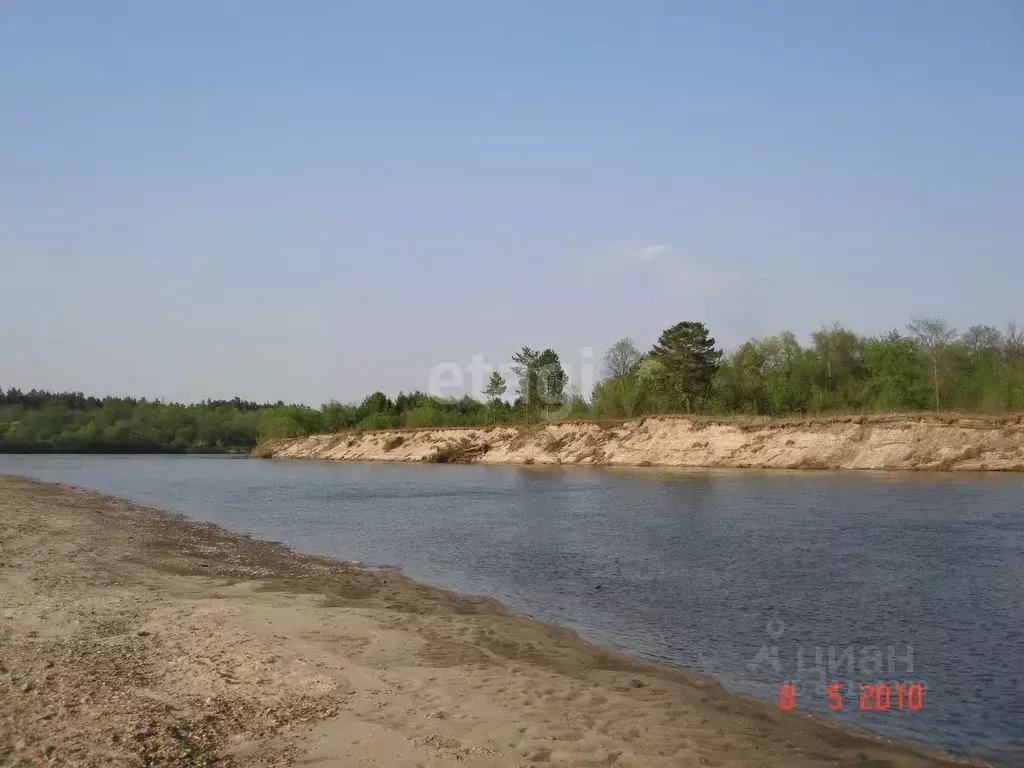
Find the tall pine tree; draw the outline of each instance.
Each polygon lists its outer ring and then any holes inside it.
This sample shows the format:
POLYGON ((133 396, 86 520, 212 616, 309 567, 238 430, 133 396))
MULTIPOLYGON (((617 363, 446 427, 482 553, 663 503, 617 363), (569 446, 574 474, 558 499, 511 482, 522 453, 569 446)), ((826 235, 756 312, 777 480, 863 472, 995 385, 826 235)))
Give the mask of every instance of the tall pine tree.
POLYGON ((685 321, 677 324, 663 331, 651 352, 651 357, 661 364, 659 373, 660 385, 671 406, 684 409, 686 413, 691 413, 695 405, 707 395, 723 353, 715 347, 715 342, 704 323, 685 321))
POLYGON ((550 407, 560 408, 565 403, 565 391, 568 381, 568 377, 561 364, 558 354, 553 349, 546 349, 537 356, 538 382, 538 395, 546 413, 550 407))
POLYGON ((531 412, 537 408, 539 398, 538 363, 539 353, 525 345, 521 350, 512 356, 513 364, 512 368, 519 381, 519 396, 524 402, 526 421, 529 425, 531 412))

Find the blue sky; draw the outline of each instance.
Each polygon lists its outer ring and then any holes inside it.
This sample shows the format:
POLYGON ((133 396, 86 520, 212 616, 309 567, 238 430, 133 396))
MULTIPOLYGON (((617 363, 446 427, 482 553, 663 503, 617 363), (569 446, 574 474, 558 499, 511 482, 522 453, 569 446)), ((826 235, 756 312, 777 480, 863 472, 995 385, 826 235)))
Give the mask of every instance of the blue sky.
POLYGON ((372 390, 424 389, 438 363, 505 362, 519 345, 556 348, 571 368, 625 334, 647 347, 663 328, 681 320, 703 320, 725 347, 788 328, 800 336, 835 320, 869 334, 904 325, 913 313, 943 314, 958 327, 1024 318, 1024 6, 1016 0, 605 2, 178 2, 12 0, 0 11, 0 384, 191 400, 238 395, 259 400, 353 400, 372 390))

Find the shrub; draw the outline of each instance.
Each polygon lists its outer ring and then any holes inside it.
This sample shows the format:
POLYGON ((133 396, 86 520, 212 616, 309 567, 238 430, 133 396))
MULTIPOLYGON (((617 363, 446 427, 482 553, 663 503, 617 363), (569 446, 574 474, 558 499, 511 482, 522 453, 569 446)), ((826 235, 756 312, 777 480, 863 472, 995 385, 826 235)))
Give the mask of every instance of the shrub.
POLYGON ((425 463, 471 463, 490 448, 487 444, 479 445, 473 445, 466 437, 456 443, 448 443, 438 447, 433 453, 423 458, 425 463))

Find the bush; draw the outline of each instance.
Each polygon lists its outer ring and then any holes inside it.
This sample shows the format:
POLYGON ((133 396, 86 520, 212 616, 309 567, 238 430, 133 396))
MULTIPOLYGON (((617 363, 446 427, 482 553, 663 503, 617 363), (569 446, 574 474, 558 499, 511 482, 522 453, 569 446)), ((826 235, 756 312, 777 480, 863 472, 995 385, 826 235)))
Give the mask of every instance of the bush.
POLYGON ((402 445, 405 441, 405 437, 400 435, 394 435, 384 440, 383 449, 385 452, 389 452, 394 449, 402 445))

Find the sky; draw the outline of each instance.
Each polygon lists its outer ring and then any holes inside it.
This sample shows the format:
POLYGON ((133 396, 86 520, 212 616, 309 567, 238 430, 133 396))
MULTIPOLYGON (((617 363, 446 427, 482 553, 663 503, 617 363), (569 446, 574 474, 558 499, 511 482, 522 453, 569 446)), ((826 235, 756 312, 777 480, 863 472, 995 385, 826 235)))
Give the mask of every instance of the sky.
POLYGON ((200 1, 6 0, 0 3, 0 385, 189 401, 226 397, 309 403, 357 400, 370 391, 426 390, 441 370, 464 369, 474 359, 500 366, 521 346, 555 348, 580 386, 607 346, 623 335, 648 348, 663 329, 685 319, 703 321, 723 348, 789 328, 800 337, 835 321, 869 335, 904 326, 913 314, 942 315, 955 325, 1024 323, 1024 5, 1018 0, 782 0, 482 2, 200 1))

